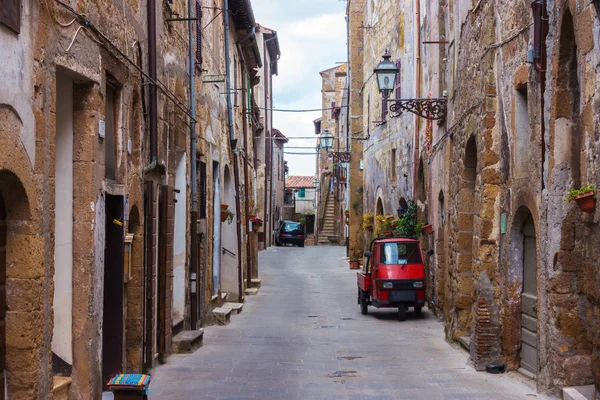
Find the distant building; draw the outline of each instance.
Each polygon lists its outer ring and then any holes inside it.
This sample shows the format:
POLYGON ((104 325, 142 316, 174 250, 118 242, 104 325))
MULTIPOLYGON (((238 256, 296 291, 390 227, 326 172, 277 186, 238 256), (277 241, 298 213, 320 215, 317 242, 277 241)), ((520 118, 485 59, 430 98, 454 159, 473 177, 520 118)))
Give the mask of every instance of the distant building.
POLYGON ((287 178, 285 188, 285 197, 284 202, 285 204, 284 219, 289 220, 300 221, 303 217, 307 234, 313 234, 316 213, 317 201, 317 192, 315 186, 315 176, 291 176, 287 178))

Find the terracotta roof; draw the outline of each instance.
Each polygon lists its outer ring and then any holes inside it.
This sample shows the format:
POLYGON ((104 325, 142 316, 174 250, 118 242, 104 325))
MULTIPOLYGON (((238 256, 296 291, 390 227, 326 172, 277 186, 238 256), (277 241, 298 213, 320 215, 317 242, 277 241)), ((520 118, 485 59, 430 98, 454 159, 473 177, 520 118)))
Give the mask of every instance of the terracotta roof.
POLYGON ((297 188, 314 188, 315 176, 289 176, 286 181, 286 188, 294 189, 297 188))

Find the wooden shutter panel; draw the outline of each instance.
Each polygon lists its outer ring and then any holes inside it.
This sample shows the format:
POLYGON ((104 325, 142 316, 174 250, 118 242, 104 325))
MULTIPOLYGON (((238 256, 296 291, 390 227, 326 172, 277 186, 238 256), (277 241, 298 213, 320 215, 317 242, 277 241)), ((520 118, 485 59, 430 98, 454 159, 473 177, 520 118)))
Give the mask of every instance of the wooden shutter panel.
POLYGON ((202 13, 201 0, 196 0, 196 59, 196 66, 201 69, 202 63, 202 13))
POLYGON ((20 0, 0 0, 0 23, 6 26, 15 32, 20 34, 20 21, 21 7, 20 0))

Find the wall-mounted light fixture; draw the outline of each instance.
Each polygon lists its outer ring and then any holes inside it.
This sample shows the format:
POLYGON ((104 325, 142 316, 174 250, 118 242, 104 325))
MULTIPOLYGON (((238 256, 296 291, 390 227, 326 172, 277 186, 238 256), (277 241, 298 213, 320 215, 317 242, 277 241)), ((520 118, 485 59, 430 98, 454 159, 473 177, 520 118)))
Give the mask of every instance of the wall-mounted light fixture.
POLYGON ((326 152, 333 147, 334 136, 326 129, 320 135, 320 142, 321 148, 325 149, 327 151, 326 152))
MULTIPOLYGON (((415 114, 429 120, 444 120, 447 115, 447 99, 444 97, 440 98, 397 99, 390 99, 387 102, 391 111, 398 115, 404 110, 415 114)), ((390 61, 391 55, 387 49, 382 60, 374 70, 377 77, 378 88, 385 99, 388 99, 396 84, 396 77, 399 70, 395 64, 390 61)))

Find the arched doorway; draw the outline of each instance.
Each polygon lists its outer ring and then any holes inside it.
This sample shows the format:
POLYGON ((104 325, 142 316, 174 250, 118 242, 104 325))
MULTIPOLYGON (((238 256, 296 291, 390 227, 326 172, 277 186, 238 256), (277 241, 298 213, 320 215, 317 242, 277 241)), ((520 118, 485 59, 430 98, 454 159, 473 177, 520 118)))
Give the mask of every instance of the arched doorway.
POLYGON ((520 352, 518 356, 519 366, 527 372, 535 375, 537 371, 538 350, 537 333, 537 259, 536 234, 533 216, 527 207, 521 207, 515 215, 510 238, 510 252, 508 278, 519 297, 508 300, 516 303, 520 302, 520 307, 515 308, 521 310, 519 318, 521 327, 518 336, 520 352))
POLYGON ((384 211, 382 199, 380 198, 377 199, 376 210, 376 215, 384 215, 384 211))
POLYGON ((455 308, 455 336, 468 336, 471 332, 471 307, 474 300, 473 253, 474 219, 476 210, 475 197, 477 174, 477 148, 475 136, 471 136, 465 147, 465 155, 463 159, 462 172, 460 178, 460 187, 458 203, 458 248, 456 285, 457 291, 454 304, 455 308))

